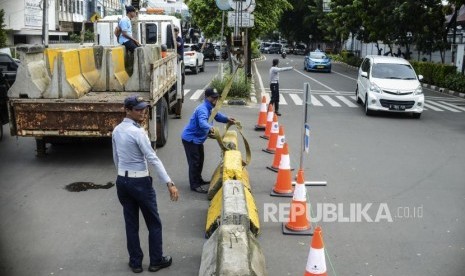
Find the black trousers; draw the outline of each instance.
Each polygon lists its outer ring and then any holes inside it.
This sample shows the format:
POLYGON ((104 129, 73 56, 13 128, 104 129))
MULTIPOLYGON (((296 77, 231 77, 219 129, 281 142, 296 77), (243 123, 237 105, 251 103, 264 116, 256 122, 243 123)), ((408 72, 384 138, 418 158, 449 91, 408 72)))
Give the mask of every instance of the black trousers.
POLYGON ((140 47, 136 45, 134 41, 130 40, 129 40, 122 44, 125 46, 126 50, 132 53, 134 53, 134 50, 138 47, 140 47))
POLYGON ((279 110, 279 83, 270 83, 270 87, 271 95, 270 104, 273 104, 274 110, 276 112, 280 111, 279 110))
POLYGON ((117 194, 120 202, 123 207, 123 211, 125 223, 127 242, 127 248, 129 255, 129 261, 132 267, 141 267, 144 255, 140 246, 139 231, 139 209, 142 213, 149 233, 149 246, 150 264, 154 265, 161 262, 163 253, 162 248, 162 226, 157 207, 156 193, 152 185, 152 178, 148 177, 134 178, 118 176, 116 182, 117 194))
POLYGON ((204 144, 197 144, 183 140, 182 141, 185 151, 189 169, 189 178, 190 188, 193 189, 200 187, 204 183, 201 175, 202 173, 204 161, 204 144))

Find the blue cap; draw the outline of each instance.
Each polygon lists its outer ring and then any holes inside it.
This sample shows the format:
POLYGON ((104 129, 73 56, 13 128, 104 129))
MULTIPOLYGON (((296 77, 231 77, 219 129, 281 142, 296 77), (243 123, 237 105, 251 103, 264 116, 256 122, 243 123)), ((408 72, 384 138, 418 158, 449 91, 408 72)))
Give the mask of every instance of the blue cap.
POLYGON ((132 108, 138 110, 143 109, 149 106, 149 103, 142 97, 138 95, 128 96, 124 101, 124 106, 127 108, 132 108))

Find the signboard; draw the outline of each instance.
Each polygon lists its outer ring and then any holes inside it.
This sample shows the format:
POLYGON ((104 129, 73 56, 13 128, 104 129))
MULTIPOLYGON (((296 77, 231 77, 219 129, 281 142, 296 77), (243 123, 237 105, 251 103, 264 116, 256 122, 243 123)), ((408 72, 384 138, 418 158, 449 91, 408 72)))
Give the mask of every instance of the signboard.
POLYGON ((250 6, 251 2, 251 0, 229 0, 229 4, 232 9, 235 10, 245 10, 250 6))
POLYGON ((42 26, 43 13, 42 8, 42 1, 40 0, 25 0, 25 7, 24 11, 25 19, 25 26, 33 27, 37 27, 41 28, 42 26))
POLYGON ((255 0, 251 0, 251 4, 250 5, 246 10, 246 11, 251 13, 254 12, 255 8, 256 8, 256 4, 255 0))
POLYGON ((227 10, 231 9, 231 7, 229 3, 229 0, 216 0, 216 4, 219 9, 224 11, 227 10))
POLYGON ((228 12, 228 26, 230 27, 234 27, 236 26, 244 28, 253 27, 254 25, 254 15, 247 12, 238 13, 236 12, 228 12))

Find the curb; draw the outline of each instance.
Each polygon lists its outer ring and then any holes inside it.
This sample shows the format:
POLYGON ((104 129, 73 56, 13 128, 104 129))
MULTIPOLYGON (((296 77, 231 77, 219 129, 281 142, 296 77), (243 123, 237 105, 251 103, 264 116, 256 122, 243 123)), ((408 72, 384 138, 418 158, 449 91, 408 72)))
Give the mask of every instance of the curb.
POLYGON ((465 98, 465 93, 458 92, 451 90, 447 88, 444 88, 433 85, 422 83, 422 87, 431 89, 437 92, 445 94, 451 95, 462 98, 465 98))

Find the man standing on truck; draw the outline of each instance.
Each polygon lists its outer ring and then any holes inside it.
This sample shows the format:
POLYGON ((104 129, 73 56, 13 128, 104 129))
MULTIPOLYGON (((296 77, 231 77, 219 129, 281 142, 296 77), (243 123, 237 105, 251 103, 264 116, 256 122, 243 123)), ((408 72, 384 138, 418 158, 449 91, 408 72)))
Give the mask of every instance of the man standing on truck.
POLYGON ((136 11, 134 7, 132 6, 126 6, 126 16, 122 18, 120 22, 119 21, 119 26, 121 30, 121 34, 119 37, 118 42, 126 47, 126 50, 132 53, 134 52, 135 48, 139 47, 141 45, 138 40, 134 39, 132 36, 132 28, 131 19, 132 19, 136 17, 136 11))
POLYGON ((152 178, 149 174, 147 162, 153 166, 161 183, 166 183, 172 201, 176 201, 178 197, 178 190, 167 173, 161 161, 157 156, 144 129, 140 125, 146 118, 149 103, 141 97, 135 96, 128 96, 123 103, 126 113, 126 117, 114 130, 112 134, 113 157, 118 173, 116 184, 118 197, 123 208, 129 257, 129 266, 135 274, 143 271, 142 266, 143 253, 140 246, 139 233, 139 210, 141 210, 149 232, 149 243, 150 265, 148 270, 154 272, 171 265, 173 259, 169 256, 163 256, 162 243, 162 227, 157 207, 156 194, 152 184, 152 178))
MULTIPOLYGON (((190 189, 195 192, 202 193, 207 193, 208 191, 201 186, 210 183, 203 180, 201 175, 202 173, 204 161, 204 148, 203 144, 206 140, 209 133, 213 133, 214 129, 212 125, 208 121, 213 109, 218 101, 219 95, 213 88, 207 88, 205 91, 205 101, 197 107, 191 117, 188 125, 184 129, 181 136, 188 163, 189 171, 189 175, 190 189)), ((214 119, 219 122, 226 123, 230 122, 234 123, 235 119, 224 115, 218 112, 214 119)))
POLYGON ((184 48, 184 41, 182 37, 181 37, 179 33, 179 29, 178 27, 174 27, 174 33, 176 37, 177 48, 177 52, 179 60, 183 60, 184 48))

